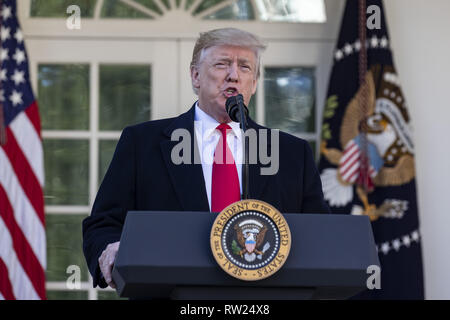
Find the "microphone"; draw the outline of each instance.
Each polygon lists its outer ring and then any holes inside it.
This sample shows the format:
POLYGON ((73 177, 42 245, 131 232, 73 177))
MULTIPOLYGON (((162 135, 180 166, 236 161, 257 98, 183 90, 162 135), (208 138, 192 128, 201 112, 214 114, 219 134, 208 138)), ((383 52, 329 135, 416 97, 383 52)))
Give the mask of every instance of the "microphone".
POLYGON ((226 104, 226 110, 231 120, 235 122, 241 122, 241 118, 239 110, 240 110, 239 105, 240 107, 241 105, 245 115, 244 116, 246 121, 248 114, 248 109, 245 105, 243 101, 243 97, 242 94, 238 94, 237 96, 233 96, 228 98, 226 101, 225 106, 226 104))
MULTIPOLYGON (((226 100, 226 110, 229 116, 232 121, 240 123, 240 127, 245 134, 247 127, 247 123, 248 109, 245 105, 243 101, 243 94, 239 94, 236 96, 232 96, 226 100)), ((242 170, 242 181, 243 193, 241 196, 241 200, 249 199, 249 137, 246 135, 244 135, 243 143, 244 157, 244 162, 242 170)))

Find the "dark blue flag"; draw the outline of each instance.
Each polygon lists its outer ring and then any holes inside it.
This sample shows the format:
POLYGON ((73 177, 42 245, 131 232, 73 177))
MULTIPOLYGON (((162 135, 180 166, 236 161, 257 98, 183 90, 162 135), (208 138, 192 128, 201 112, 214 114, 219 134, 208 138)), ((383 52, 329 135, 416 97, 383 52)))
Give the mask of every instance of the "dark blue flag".
POLYGON ((368 215, 371 221, 381 265, 381 289, 368 290, 356 297, 366 299, 424 299, 421 247, 416 194, 414 148, 410 118, 406 102, 401 90, 398 76, 394 67, 385 17, 381 0, 347 0, 338 41, 334 55, 334 60, 323 117, 321 152, 319 167, 321 175, 325 197, 333 213, 343 214, 368 215))

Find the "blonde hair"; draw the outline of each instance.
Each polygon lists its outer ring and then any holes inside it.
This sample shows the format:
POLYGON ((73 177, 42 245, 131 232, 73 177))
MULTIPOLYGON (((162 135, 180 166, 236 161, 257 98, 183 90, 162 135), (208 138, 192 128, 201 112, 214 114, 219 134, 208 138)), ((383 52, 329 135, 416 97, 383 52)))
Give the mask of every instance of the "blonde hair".
POLYGON ((259 78, 260 74, 260 59, 261 53, 265 50, 266 46, 261 41, 258 37, 251 33, 235 28, 224 28, 220 29, 217 29, 206 32, 200 33, 200 36, 197 40, 193 52, 192 60, 190 66, 191 70, 194 67, 198 68, 202 60, 204 51, 208 48, 216 46, 228 45, 231 46, 244 47, 253 51, 255 55, 257 63, 256 68, 256 78, 259 78))

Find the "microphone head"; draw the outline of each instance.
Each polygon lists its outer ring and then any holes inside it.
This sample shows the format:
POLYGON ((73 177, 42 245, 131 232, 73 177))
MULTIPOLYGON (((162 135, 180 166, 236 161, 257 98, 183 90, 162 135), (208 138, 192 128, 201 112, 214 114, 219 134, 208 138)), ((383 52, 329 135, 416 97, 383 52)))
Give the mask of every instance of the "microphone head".
POLYGON ((244 114, 245 119, 248 115, 248 110, 243 101, 243 97, 242 94, 238 94, 237 96, 233 96, 228 98, 226 101, 225 106, 226 104, 226 110, 231 120, 235 122, 240 122, 239 105, 240 104, 243 106, 244 114))
POLYGON ((237 96, 232 96, 228 98, 227 97, 226 104, 225 102, 227 112, 232 107, 238 104, 238 98, 239 96, 242 97, 242 94, 238 94, 237 96))

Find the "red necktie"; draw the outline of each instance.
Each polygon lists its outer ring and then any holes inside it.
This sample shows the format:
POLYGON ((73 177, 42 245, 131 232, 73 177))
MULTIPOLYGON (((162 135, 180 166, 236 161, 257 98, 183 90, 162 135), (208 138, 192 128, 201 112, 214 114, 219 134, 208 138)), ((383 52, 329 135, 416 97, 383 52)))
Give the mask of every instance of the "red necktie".
POLYGON ((231 129, 229 125, 225 124, 221 124, 215 128, 221 132, 221 136, 214 152, 214 159, 212 173, 211 204, 211 212, 219 212, 232 203, 240 200, 240 188, 238 175, 236 165, 231 151, 228 146, 226 136, 226 132, 231 129))

